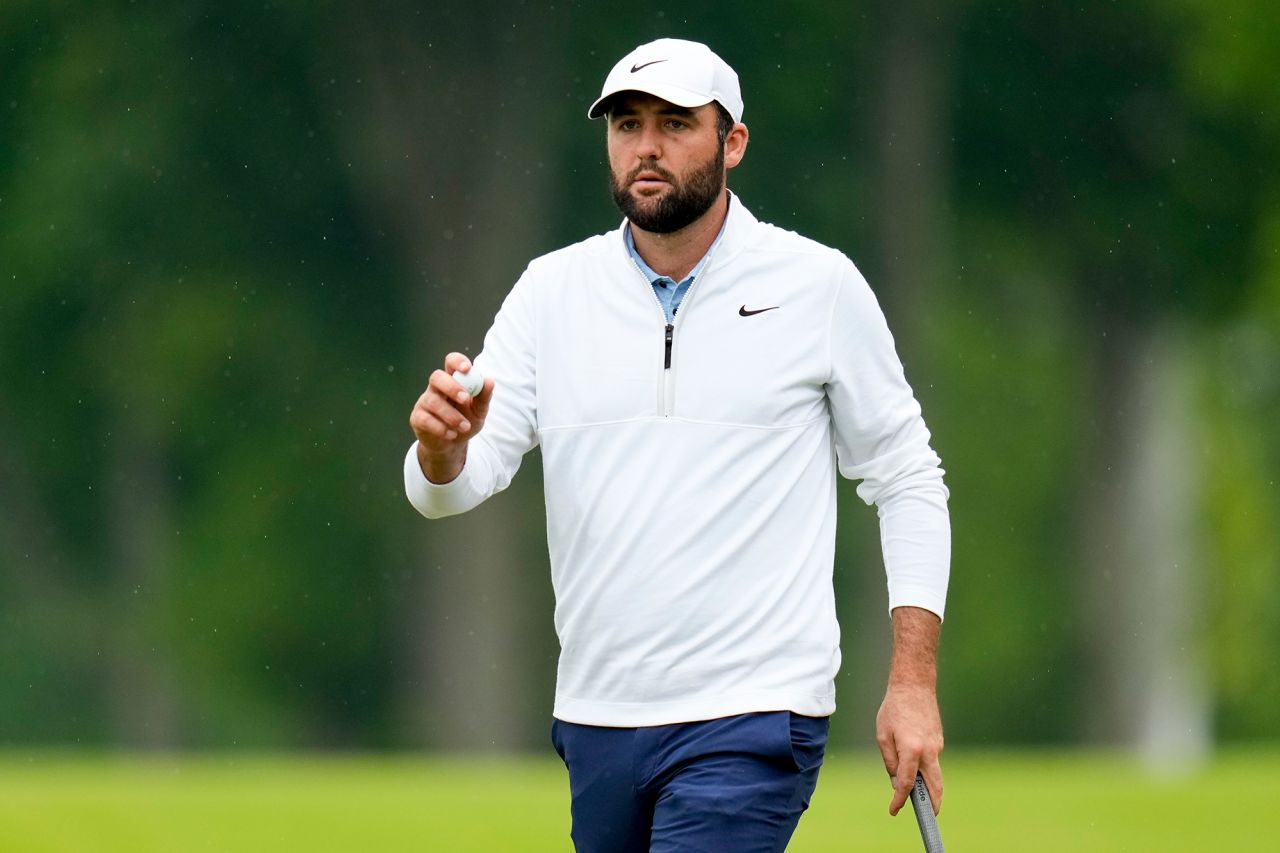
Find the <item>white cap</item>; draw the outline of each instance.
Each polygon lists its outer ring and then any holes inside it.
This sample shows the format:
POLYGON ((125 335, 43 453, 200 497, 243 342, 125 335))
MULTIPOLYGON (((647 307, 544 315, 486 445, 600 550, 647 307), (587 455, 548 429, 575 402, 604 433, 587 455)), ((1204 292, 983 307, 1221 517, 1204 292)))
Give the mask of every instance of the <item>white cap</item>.
POLYGON ((742 121, 743 105, 737 74, 728 64, 703 43, 668 38, 654 41, 636 48, 616 64, 607 77, 600 96, 589 109, 588 117, 594 119, 604 114, 607 100, 618 92, 633 91, 648 93, 682 107, 692 108, 716 101, 727 110, 735 122, 742 121))

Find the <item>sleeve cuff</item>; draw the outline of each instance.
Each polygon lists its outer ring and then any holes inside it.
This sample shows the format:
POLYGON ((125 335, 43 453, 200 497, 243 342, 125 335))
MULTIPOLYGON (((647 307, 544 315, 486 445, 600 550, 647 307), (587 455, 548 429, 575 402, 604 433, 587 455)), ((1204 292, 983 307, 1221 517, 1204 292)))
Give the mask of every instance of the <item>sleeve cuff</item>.
POLYGON ((934 613, 941 621, 945 621, 945 594, 939 595, 935 591, 916 587, 904 587, 890 590, 888 611, 891 616, 893 609, 905 606, 916 607, 934 613))
POLYGON ((479 504, 484 497, 476 490, 474 480, 475 466, 470 458, 457 477, 448 483, 439 484, 429 481, 423 473, 417 457, 418 442, 415 441, 409 448, 404 461, 404 483, 406 497, 419 513, 431 519, 462 513, 479 504))

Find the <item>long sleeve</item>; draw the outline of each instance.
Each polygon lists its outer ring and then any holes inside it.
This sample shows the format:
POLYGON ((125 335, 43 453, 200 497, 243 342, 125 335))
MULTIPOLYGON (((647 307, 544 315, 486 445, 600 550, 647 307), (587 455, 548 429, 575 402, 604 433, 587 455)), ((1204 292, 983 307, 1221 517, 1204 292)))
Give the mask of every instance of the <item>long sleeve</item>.
POLYGON ((918 606, 943 617, 949 576, 951 542, 947 497, 939 458, 929 444, 930 435, 896 353, 893 340, 873 292, 852 264, 848 264, 833 304, 829 327, 831 370, 827 384, 839 469, 843 476, 862 481, 856 490, 865 503, 877 505, 891 610, 903 605, 918 606))
POLYGON ((508 486, 518 469, 523 455, 537 445, 537 413, 535 336, 536 320, 532 290, 535 284, 527 270, 507 296, 485 338, 483 350, 472 362, 483 375, 495 379, 495 388, 487 418, 481 432, 468 443, 466 463, 458 477, 446 484, 431 483, 423 474, 417 460, 417 442, 410 446, 404 462, 405 493, 412 505, 426 518, 438 518, 467 511, 508 486))

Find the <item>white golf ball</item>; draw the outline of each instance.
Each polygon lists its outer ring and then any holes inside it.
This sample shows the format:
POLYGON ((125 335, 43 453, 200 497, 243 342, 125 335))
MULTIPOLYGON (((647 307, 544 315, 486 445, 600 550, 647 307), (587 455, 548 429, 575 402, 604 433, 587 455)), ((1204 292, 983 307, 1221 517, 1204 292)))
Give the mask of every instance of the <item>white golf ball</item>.
POLYGON ((464 390, 473 397, 480 395, 484 387, 484 376, 477 370, 473 366, 470 372, 464 372, 460 370, 455 370, 452 374, 452 378, 463 386, 464 390))

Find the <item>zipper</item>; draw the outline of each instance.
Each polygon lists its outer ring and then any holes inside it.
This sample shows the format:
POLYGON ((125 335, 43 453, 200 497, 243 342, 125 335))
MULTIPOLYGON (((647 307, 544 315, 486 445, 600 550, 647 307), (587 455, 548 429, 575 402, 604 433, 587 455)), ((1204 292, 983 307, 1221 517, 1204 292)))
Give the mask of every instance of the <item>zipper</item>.
POLYGON ((705 279, 714 259, 709 253, 701 273, 697 276, 685 294, 671 324, 666 325, 664 373, 663 417, 671 417, 674 407, 675 374, 673 353, 675 332, 681 318, 687 314, 695 290, 700 292, 699 283, 705 279))
POLYGON ((663 381, 659 385, 659 394, 657 402, 658 412, 665 417, 670 417, 670 411, 667 403, 671 386, 671 366, 674 335, 674 325, 666 323, 666 312, 652 285, 628 250, 628 256, 632 266, 652 298, 664 327, 663 381))
MULTIPOLYGON (((634 259, 627 252, 633 267, 645 285, 653 299, 664 325, 663 380, 661 384, 658 405, 659 412, 664 417, 671 417, 674 405, 674 393, 675 381, 673 363, 674 333, 680 317, 685 316, 678 311, 671 324, 666 322, 666 312, 652 285, 634 259)), ((690 286, 679 307, 687 311, 693 292, 704 277, 714 258, 708 256, 702 272, 690 286)))

